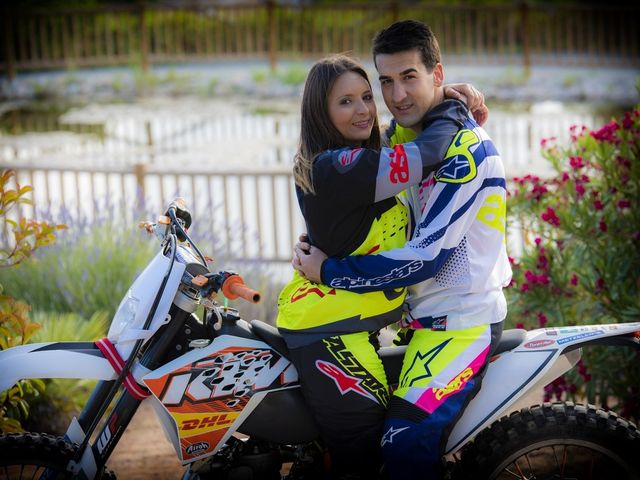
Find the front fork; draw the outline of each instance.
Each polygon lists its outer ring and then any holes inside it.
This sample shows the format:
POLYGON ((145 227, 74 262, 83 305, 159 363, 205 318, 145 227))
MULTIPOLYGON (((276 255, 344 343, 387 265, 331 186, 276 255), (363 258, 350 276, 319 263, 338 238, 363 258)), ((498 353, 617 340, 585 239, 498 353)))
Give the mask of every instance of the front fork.
MULTIPOLYGON (((114 407, 99 430, 95 428, 105 413, 106 409, 117 393, 115 380, 99 382, 80 415, 78 420, 74 419, 67 432, 66 436, 70 441, 80 444, 86 443, 86 447, 78 451, 75 461, 76 465, 71 468, 78 478, 99 478, 107 461, 143 400, 137 399, 126 390, 122 391, 114 407), (93 431, 97 431, 93 441, 85 442, 86 435, 92 436, 93 431)), ((140 361, 141 365, 150 370, 154 370, 164 363, 165 358, 171 347, 179 331, 185 323, 190 314, 172 304, 169 314, 172 320, 167 324, 161 327, 152 338, 140 361)), ((46 473, 41 479, 47 478, 46 473)))

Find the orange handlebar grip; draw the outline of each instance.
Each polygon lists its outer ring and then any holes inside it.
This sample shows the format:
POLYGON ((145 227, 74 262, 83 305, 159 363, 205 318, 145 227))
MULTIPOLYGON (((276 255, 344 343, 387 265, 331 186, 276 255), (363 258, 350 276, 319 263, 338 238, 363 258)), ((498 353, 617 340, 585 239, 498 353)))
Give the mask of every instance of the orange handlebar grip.
POLYGON ((225 297, 232 300, 239 298, 239 297, 253 303, 258 303, 262 297, 259 292, 248 287, 244 283, 243 279, 239 275, 234 275, 227 278, 222 285, 222 291, 225 297))

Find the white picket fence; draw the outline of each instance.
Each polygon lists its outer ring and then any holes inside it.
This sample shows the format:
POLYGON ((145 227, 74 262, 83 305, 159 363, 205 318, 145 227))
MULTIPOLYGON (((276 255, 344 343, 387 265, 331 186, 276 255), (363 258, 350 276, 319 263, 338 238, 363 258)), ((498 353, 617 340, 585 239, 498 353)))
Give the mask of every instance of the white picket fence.
MULTIPOLYGON (((291 246, 304 227, 293 188, 291 164, 299 132, 299 118, 292 114, 261 115, 233 112, 216 105, 182 102, 179 111, 171 104, 143 108, 132 106, 88 107, 65 114, 59 121, 74 125, 89 122, 102 124, 104 133, 100 136, 86 133, 63 132, 29 133, 17 136, 0 136, 0 167, 17 170, 19 183, 34 185, 33 207, 23 207, 23 215, 36 216, 45 211, 65 211, 81 218, 94 218, 105 205, 125 204, 160 213, 172 197, 181 196, 186 198, 197 221, 195 228, 208 230, 221 240, 223 249, 231 257, 286 262, 291 258, 291 246)), ((540 156, 540 140, 554 136, 561 143, 568 140, 570 125, 598 126, 603 120, 594 115, 563 112, 518 113, 493 111, 486 129, 500 150, 509 179, 526 173, 549 174, 549 168, 540 156)))

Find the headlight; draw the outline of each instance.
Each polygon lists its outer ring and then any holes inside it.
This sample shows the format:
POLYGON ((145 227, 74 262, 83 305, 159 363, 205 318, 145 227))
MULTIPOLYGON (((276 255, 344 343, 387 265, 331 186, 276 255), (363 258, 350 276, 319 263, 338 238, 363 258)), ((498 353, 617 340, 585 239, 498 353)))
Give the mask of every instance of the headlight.
POLYGON ((134 323, 139 303, 139 299, 133 296, 131 290, 129 290, 121 302, 114 316, 109 330, 108 337, 111 342, 117 342, 118 338, 121 334, 125 330, 134 323))

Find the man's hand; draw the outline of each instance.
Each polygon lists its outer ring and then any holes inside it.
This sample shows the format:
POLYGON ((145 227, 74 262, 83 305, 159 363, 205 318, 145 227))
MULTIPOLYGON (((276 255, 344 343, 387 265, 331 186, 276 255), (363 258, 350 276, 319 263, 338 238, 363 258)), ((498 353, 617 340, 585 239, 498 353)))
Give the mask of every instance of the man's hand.
POLYGON ((450 98, 457 99, 464 102, 468 107, 477 123, 481 126, 485 124, 488 119, 489 114, 489 110, 484 101, 484 95, 473 86, 474 85, 463 83, 456 84, 449 84, 444 86, 444 92, 445 98, 450 98))
POLYGON ((321 283, 321 267, 324 260, 328 258, 326 254, 317 248, 305 242, 301 241, 296 244, 294 250, 294 254, 292 262, 292 266, 298 271, 301 276, 315 283, 321 283))

